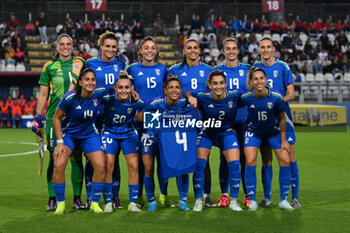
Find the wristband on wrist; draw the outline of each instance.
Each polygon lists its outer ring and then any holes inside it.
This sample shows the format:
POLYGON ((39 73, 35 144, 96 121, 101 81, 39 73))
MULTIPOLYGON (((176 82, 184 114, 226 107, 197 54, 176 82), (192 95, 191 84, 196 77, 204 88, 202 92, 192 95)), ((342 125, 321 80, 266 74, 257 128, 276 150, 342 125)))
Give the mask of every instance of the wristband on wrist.
POLYGON ((62 140, 64 139, 59 139, 58 141, 57 139, 57 144, 65 142, 62 140))

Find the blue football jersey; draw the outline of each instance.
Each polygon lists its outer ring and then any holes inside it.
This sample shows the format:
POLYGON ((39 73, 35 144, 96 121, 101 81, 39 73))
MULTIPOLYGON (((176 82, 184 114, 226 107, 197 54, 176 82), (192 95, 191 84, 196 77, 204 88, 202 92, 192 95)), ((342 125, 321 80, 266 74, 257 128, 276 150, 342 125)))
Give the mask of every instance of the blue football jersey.
POLYGON ((104 94, 102 103, 104 104, 104 123, 103 134, 109 134, 109 137, 117 139, 123 139, 127 138, 134 133, 134 127, 133 123, 134 119, 136 113, 144 107, 144 102, 141 98, 137 102, 130 100, 126 103, 121 103, 117 98, 117 93, 115 92, 104 94))
POLYGON ((102 98, 106 93, 106 88, 102 87, 99 87, 94 90, 92 98, 85 99, 82 97, 76 97, 76 91, 74 90, 66 93, 59 103, 58 108, 65 112, 69 117, 69 122, 65 129, 63 129, 63 133, 66 133, 74 137, 79 138, 87 138, 91 134, 95 133, 98 134, 97 130, 94 123, 99 110, 99 105, 101 104, 102 98))
POLYGON ((116 80, 119 76, 120 71, 125 69, 125 64, 126 63, 118 61, 115 57, 112 62, 105 62, 101 59, 100 55, 99 57, 89 59, 86 64, 86 66, 94 71, 96 75, 96 85, 99 86, 103 86, 107 88, 108 88, 115 85, 116 80))
POLYGON ((276 59, 274 64, 270 66, 265 66, 262 61, 254 64, 253 66, 257 66, 262 68, 266 73, 268 81, 267 85, 281 93, 283 97, 284 96, 286 95, 287 87, 289 84, 293 84, 293 80, 291 71, 289 67, 285 62, 281 61, 278 59, 276 59))
POLYGON ((264 98, 256 98, 254 95, 254 91, 247 92, 241 96, 241 104, 248 107, 249 119, 250 121, 248 127, 259 135, 272 135, 279 131, 279 113, 285 112, 285 107, 282 95, 278 92, 274 90, 269 88, 268 95, 264 98))
MULTIPOLYGON (((216 70, 220 70, 224 72, 226 76, 227 88, 228 89, 234 89, 238 90, 242 93, 244 93, 248 91, 247 89, 247 85, 246 81, 248 72, 250 67, 252 67, 250 65, 239 62, 237 66, 235 67, 228 67, 225 65, 216 66, 212 69, 216 70)), ((236 117, 233 124, 234 124, 235 128, 238 127, 242 127, 247 123, 248 111, 246 107, 238 108, 236 117)))
POLYGON ((163 84, 167 78, 168 71, 165 65, 156 63, 152 66, 144 66, 141 62, 137 62, 130 65, 127 70, 128 74, 132 76, 134 80, 134 89, 146 103, 156 98, 156 97, 163 96, 163 84))
POLYGON ((203 121, 210 119, 217 121, 221 121, 221 128, 208 128, 204 130, 210 134, 223 132, 232 127, 232 122, 234 121, 239 104, 240 100, 240 94, 238 90, 226 90, 227 96, 224 100, 214 100, 212 97, 212 92, 213 91, 209 90, 204 92, 194 93, 192 95, 197 98, 198 106, 201 111, 203 117, 203 121))
POLYGON ((178 76, 181 82, 182 88, 182 93, 189 91, 192 93, 192 92, 196 92, 203 91, 207 90, 206 82, 209 75, 212 70, 212 68, 204 63, 200 62, 198 66, 190 66, 184 65, 182 68, 180 63, 172 66, 169 71, 169 73, 173 74, 178 76))

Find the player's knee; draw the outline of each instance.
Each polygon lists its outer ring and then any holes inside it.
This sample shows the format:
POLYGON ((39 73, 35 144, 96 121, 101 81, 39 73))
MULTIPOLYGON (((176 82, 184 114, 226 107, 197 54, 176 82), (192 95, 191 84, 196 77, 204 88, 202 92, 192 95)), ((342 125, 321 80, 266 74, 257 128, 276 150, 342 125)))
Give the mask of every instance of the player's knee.
POLYGON ((99 162, 99 163, 94 164, 93 169, 94 167, 94 174, 96 174, 96 176, 102 179, 104 179, 106 174, 106 169, 105 169, 106 167, 104 163, 103 162, 99 162))
POLYGON ((256 158, 248 158, 250 157, 246 158, 246 165, 251 166, 256 166, 256 158))

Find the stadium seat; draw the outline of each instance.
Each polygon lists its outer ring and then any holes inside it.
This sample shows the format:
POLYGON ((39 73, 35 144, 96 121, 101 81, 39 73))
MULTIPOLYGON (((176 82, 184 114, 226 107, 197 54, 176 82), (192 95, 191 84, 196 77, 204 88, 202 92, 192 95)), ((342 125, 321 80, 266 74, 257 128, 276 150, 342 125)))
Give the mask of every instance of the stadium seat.
POLYGON ((205 61, 208 65, 211 60, 211 57, 207 55, 206 57, 205 55, 205 61))
POLYGON ((124 34, 124 42, 125 40, 128 44, 129 42, 131 37, 132 37, 131 33, 127 32, 124 34))
POLYGON ((124 37, 122 33, 118 32, 115 33, 115 34, 119 39, 119 44, 121 40, 122 42, 124 39, 124 37))
POLYGON ((56 33, 59 33, 60 31, 63 27, 63 25, 62 24, 58 24, 56 27, 56 33))
POLYGON ((240 37, 240 33, 238 31, 235 36, 235 38, 239 38, 240 37))
POLYGON ((216 48, 215 48, 211 50, 211 56, 214 56, 215 58, 219 56, 220 54, 220 50, 216 48))
POLYGON ((323 82, 325 79, 324 75, 322 74, 324 73, 316 73, 315 77, 315 81, 319 82, 323 82))
POLYGON ((343 74, 339 72, 337 73, 335 73, 334 76, 334 80, 339 81, 343 80, 343 74))
POLYGON ((246 33, 245 36, 246 40, 247 39, 250 37, 250 33, 246 33))
POLYGON ((335 37, 334 35, 330 33, 331 34, 327 34, 328 37, 332 45, 334 45, 335 37))
POLYGON ((326 73, 325 76, 325 80, 331 82, 335 81, 334 80, 334 77, 332 73, 326 73))
POLYGON ((188 38, 192 38, 198 41, 199 39, 199 35, 196 33, 191 33, 190 37, 188 38))
POLYGON ((199 39, 198 39, 200 42, 203 37, 203 33, 200 33, 199 35, 199 39))
POLYGON ((96 48, 92 48, 87 52, 91 55, 90 56, 95 57, 99 56, 97 55, 99 54, 97 49, 96 48))
POLYGON ((305 74, 303 73, 301 73, 299 74, 301 78, 301 82, 305 82, 305 74))
POLYGON ((313 47, 315 50, 318 44, 318 42, 314 40, 313 39, 310 43, 313 47))
POLYGON ((10 63, 8 65, 7 63, 5 70, 8 72, 14 72, 15 70, 15 65, 10 63))
POLYGON ((5 65, 5 60, 0 60, 0 71, 5 71, 6 63, 5 65))
POLYGON ((257 41, 258 43, 262 38, 262 34, 258 33, 255 34, 257 41))
POLYGON ((203 52, 204 54, 209 55, 210 53, 210 49, 206 48, 203 50, 203 52))
POLYGON ((276 41, 280 43, 281 42, 281 38, 279 34, 275 33, 273 35, 272 33, 272 38, 270 38, 274 41, 276 41))
POLYGON ((208 35, 208 39, 212 38, 210 37, 213 36, 214 40, 217 41, 217 37, 215 33, 209 33, 208 35))
POLYGON ((270 38, 271 40, 271 34, 269 33, 265 33, 261 36, 264 38, 270 38))
POLYGON ((299 36, 300 39, 305 46, 306 40, 307 42, 308 37, 305 33, 301 33, 299 36))
POLYGON ((122 54, 126 52, 126 49, 122 48, 118 49, 118 51, 122 54))
POLYGON ((120 40, 118 44, 118 48, 119 50, 123 49, 127 49, 125 48, 127 47, 125 42, 122 40, 120 40))
POLYGON ((307 73, 305 77, 305 80, 308 82, 314 82, 315 81, 315 77, 313 73, 307 73))
POLYGON ((346 82, 350 82, 350 73, 348 72, 344 74, 343 80, 346 82))
POLYGON ((24 64, 23 63, 19 63, 17 64, 15 70, 16 68, 16 72, 25 72, 26 70, 26 68, 24 64))
POLYGON ((281 41, 283 41, 284 37, 288 35, 285 33, 283 33, 280 38, 281 38, 281 41))

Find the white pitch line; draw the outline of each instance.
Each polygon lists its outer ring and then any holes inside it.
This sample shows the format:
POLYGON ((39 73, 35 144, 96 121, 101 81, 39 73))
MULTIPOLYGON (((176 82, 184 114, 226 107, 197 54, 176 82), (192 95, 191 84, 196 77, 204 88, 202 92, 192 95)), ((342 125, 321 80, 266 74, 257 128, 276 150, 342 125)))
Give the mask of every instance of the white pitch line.
MULTIPOLYGON (((33 151, 25 152, 9 154, 0 155, 0 158, 5 157, 18 156, 31 154, 38 153, 38 150, 33 151)), ((35 146, 39 145, 37 143, 27 142, 16 142, 4 141, 0 141, 0 144, 16 144, 33 145, 35 146)))

